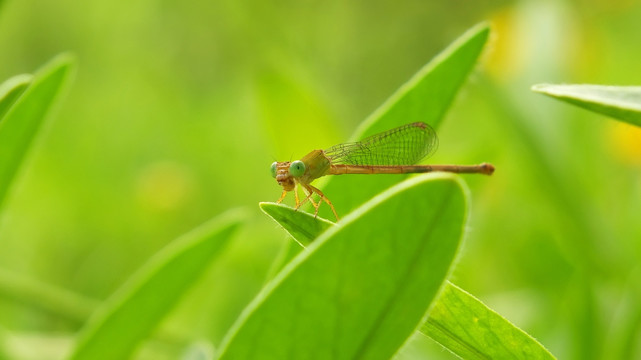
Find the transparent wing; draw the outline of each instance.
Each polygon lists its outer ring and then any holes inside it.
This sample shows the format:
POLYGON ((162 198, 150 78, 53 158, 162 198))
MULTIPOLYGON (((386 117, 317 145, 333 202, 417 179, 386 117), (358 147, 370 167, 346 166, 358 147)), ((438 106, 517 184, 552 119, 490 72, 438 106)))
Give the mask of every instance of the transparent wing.
POLYGON ((323 151, 332 164, 359 165, 410 165, 415 164, 422 159, 433 154, 438 146, 438 139, 434 130, 427 124, 420 122, 416 122, 386 131, 366 138, 359 142, 339 144, 323 151))

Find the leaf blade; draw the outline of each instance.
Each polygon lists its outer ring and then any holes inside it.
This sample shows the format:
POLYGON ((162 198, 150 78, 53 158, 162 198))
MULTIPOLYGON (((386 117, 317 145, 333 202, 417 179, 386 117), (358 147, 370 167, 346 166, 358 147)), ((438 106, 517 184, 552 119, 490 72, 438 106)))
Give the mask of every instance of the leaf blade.
POLYGON ((6 300, 11 300, 24 306, 30 306, 52 314, 55 316, 80 324, 82 324, 96 307, 98 303, 98 301, 59 287, 4 270, 0 270, 0 297, 6 300))
POLYGON ((148 336, 157 324, 179 300, 181 295, 207 267, 212 260, 224 248, 230 236, 239 225, 243 216, 239 211, 230 211, 204 224, 179 238, 155 255, 120 288, 94 315, 82 330, 77 344, 70 359, 117 359, 128 358, 141 340, 148 336))
POLYGON ((464 359, 556 359, 553 355, 532 337, 489 308, 470 294, 450 282, 447 282, 430 312, 427 320, 421 327, 420 331, 440 344, 453 353, 464 359))
POLYGON ((408 123, 419 121, 426 122, 436 129, 443 119, 444 115, 475 65, 488 39, 490 31, 489 25, 485 23, 480 23, 468 30, 417 72, 413 77, 404 84, 360 125, 356 133, 355 139, 359 139, 408 123))
MULTIPOLYGON (((536 340, 485 305, 473 296, 447 280, 441 293, 436 299, 427 319, 421 326, 421 332, 451 352, 465 359, 520 358, 554 359, 547 349, 536 340), (485 339, 489 337, 493 338, 501 344, 484 344, 485 339), (472 319, 490 319, 491 326, 484 326, 484 321, 472 321, 472 319), (500 336, 494 332, 498 329, 508 335, 500 336), (451 311, 458 306, 458 312, 451 311)), ((312 241, 325 230, 319 231, 320 225, 310 226, 303 222, 306 231, 298 232, 290 232, 291 236, 303 234, 308 236, 304 239, 296 239, 300 242, 312 241)), ((283 212, 272 218, 276 221, 283 217, 297 213, 290 207, 273 204, 281 207, 283 212)), ((287 221, 280 224, 286 228, 291 221, 287 221)))
POLYGON ((417 326, 447 275, 461 238, 466 214, 466 196, 459 178, 444 174, 430 174, 409 179, 376 197, 324 233, 289 264, 257 297, 246 309, 221 346, 220 358, 250 358, 258 356, 264 359, 295 357, 369 358, 389 358, 397 350, 417 326), (418 197, 431 197, 432 203, 409 201, 418 197), (390 210, 400 216, 389 219, 390 210), (404 241, 396 241, 400 235, 404 241))
POLYGON ((283 244, 280 252, 274 261, 266 278, 272 279, 278 272, 298 254, 323 232, 335 224, 325 219, 317 217, 305 212, 297 210, 283 204, 279 204, 270 202, 260 202, 259 206, 263 212, 267 215, 286 231, 294 241, 283 244))
POLYGON ((31 83, 8 110, 0 124, 0 207, 1 207, 10 189, 11 184, 34 142, 36 136, 49 111, 58 99, 64 84, 69 77, 69 73, 74 69, 75 59, 67 53, 56 57, 43 67, 35 74, 31 83))
POLYGON ((566 85, 544 84, 537 84, 532 87, 533 91, 561 100, 588 110, 608 116, 637 126, 641 126, 641 87, 637 86, 625 86, 581 85, 566 85))
MULTIPOLYGON (((487 24, 481 23, 470 29, 429 62, 366 119, 352 137, 353 141, 412 122, 422 121, 437 129, 460 88, 475 65, 489 37, 490 29, 487 24)), ((354 176, 337 179, 335 175, 326 179, 323 191, 333 202, 341 215, 349 212, 376 194, 407 177, 406 175, 387 175, 375 178, 354 176)), ((321 207, 321 215, 328 218, 332 216, 325 207, 321 207)))
POLYGON ((302 211, 298 211, 282 204, 267 202, 262 202, 258 204, 262 211, 279 224, 285 231, 289 233, 292 237, 300 246, 305 247, 309 245, 315 238, 334 224, 328 220, 316 217, 308 213, 302 211))
POLYGON ((0 121, 2 121, 3 117, 28 86, 31 82, 33 76, 26 74, 22 74, 13 77, 0 84, 0 121))

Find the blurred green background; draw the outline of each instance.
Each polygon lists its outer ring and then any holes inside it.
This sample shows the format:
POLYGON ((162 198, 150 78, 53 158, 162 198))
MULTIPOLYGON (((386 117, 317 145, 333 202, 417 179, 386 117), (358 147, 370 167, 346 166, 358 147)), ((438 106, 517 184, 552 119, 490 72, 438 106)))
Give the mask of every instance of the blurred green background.
MULTIPOLYGON (((466 176, 472 195, 466 242, 451 279, 546 345, 559 359, 630 358, 641 356, 641 130, 530 92, 530 85, 543 82, 641 85, 641 4, 637 1, 528 1, 272 2, 222 0, 210 2, 141 1, 128 3, 26 0, 0 3, 0 79, 33 71, 63 50, 75 53, 79 64, 75 78, 18 178, 0 219, 0 270, 68 289, 89 298, 105 299, 149 257, 173 239, 228 208, 244 206, 254 215, 207 275, 163 324, 162 331, 178 335, 184 342, 159 348, 169 358, 176 357, 191 340, 206 339, 217 345, 240 312, 262 286, 274 258, 289 238, 257 208, 258 201, 276 201, 282 191, 268 173, 273 160, 288 160, 347 140, 357 125, 424 64, 474 23, 490 20, 493 33, 485 54, 438 130, 441 146, 430 162, 471 164, 488 161, 498 168, 492 177, 466 176)), ((59 354, 82 324, 0 297, 0 326, 9 333, 39 341, 37 345, 59 354)), ((454 358, 429 340, 417 336, 399 357, 454 358)))

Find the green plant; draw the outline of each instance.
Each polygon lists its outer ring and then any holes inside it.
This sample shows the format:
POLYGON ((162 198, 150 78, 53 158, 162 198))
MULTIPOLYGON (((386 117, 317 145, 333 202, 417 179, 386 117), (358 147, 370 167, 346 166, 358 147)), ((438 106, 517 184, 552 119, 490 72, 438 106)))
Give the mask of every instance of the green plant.
POLYGON ((6 81, 0 88, 0 207, 2 206, 12 183, 25 159, 39 130, 49 111, 61 91, 70 71, 73 67, 73 58, 67 55, 57 58, 38 72, 33 78, 29 75, 20 75, 6 81))
MULTIPOLYGON (((274 359, 306 357, 331 358, 388 358, 394 356, 416 331, 426 335, 457 356, 467 359, 505 358, 554 358, 540 343, 447 279, 465 235, 470 195, 462 178, 454 175, 429 174, 408 178, 404 176, 384 176, 373 178, 345 178, 341 183, 328 179, 323 188, 347 215, 337 224, 274 203, 261 203, 260 207, 290 235, 292 240, 274 264, 267 284, 236 321, 218 350, 217 357, 223 359, 251 358, 274 359)), ((152 332, 219 255, 245 217, 241 212, 231 212, 216 218, 175 241, 149 260, 103 303, 1 272, 0 291, 12 297, 77 321, 89 316, 70 351, 66 347, 63 353, 73 359, 130 358, 145 340, 156 337, 184 342, 152 332)), ((364 122, 356 133, 354 140, 411 121, 424 121, 437 129, 458 91, 475 65, 489 35, 489 27, 483 24, 473 28, 422 69, 364 122)), ((36 144, 36 135, 74 66, 73 57, 65 55, 56 59, 34 75, 13 78, 0 87, 0 206, 6 197, 29 152, 36 144)))
MULTIPOLYGON (((98 305, 93 300, 4 271, 0 273, 0 292, 6 297, 50 311, 64 317, 86 320, 87 315, 92 314, 79 336, 78 342, 71 355, 71 359, 109 359, 129 357, 142 340, 146 338, 186 291, 199 277, 223 248, 244 217, 237 211, 216 218, 178 239, 152 259, 108 300, 98 305)), ((7 196, 11 187, 32 148, 37 145, 37 134, 63 89, 76 60, 71 55, 60 55, 33 75, 21 75, 10 79, 0 86, 0 206, 7 196)))
MULTIPOLYGON (((219 358, 284 358, 291 354, 338 358, 386 358, 394 354, 420 324, 420 331, 460 357, 467 359, 504 358, 554 358, 542 345, 462 289, 446 281, 447 273, 463 235, 467 191, 461 191, 461 182, 456 177, 424 175, 406 181, 384 192, 355 210, 335 226, 330 223, 282 205, 262 203, 260 207, 289 233, 298 245, 309 247, 301 253, 294 249, 288 248, 274 269, 282 269, 247 309, 228 337, 219 358)), ((450 102, 480 53, 489 31, 486 26, 479 26, 464 36, 419 73, 365 122, 356 139, 407 121, 427 121, 433 126, 438 126, 450 102), (437 95, 436 79, 443 92, 437 95)), ((395 180, 386 178, 362 186, 362 177, 335 187, 325 184, 333 199, 338 195, 341 203, 353 203, 395 180)))
MULTIPOLYGON (((465 291, 446 280, 432 279, 443 284, 440 293, 432 302, 427 318, 423 320, 418 330, 463 359, 512 358, 524 358, 550 359, 555 358, 535 340, 465 291)), ((309 214, 296 211, 287 206, 271 203, 262 203, 261 208, 287 231, 299 245, 309 244, 332 225, 324 220, 315 218, 309 214)), ((393 243, 408 237, 399 232, 396 226, 396 217, 382 216, 376 223, 384 223, 384 230, 379 230, 367 240, 378 244, 386 241, 393 243)), ((424 212, 429 209, 439 217, 434 223, 426 224, 422 221, 407 228, 407 234, 413 234, 422 226, 436 227, 445 222, 440 216, 450 209, 428 204, 418 210, 424 212)), ((385 209, 384 214, 394 213, 399 214, 399 218, 412 218, 412 212, 417 209, 406 209, 401 204, 400 208, 385 209)), ((382 266, 368 272, 373 278, 384 277, 395 270, 382 266)), ((412 202, 419 194, 409 193, 399 200, 403 204, 412 202)), ((428 183, 441 181, 445 179, 427 175, 423 181, 428 183)), ((294 244, 294 249, 288 252, 292 258, 303 248, 294 244)), ((366 211, 367 206, 377 206, 374 200, 374 204, 365 205, 358 212, 366 211)), ((418 318, 404 320, 409 322, 422 320, 418 318)), ((423 194, 433 199, 437 194, 423 194)), ((419 299, 405 299, 409 304, 419 299)), ((429 271, 430 276, 437 277, 436 273, 429 271)), ((363 231, 369 231, 365 222, 363 231)), ((461 237, 460 233, 449 236, 461 237)), ((306 296, 305 292, 297 296, 306 296)), ((373 333, 379 329, 370 329, 373 333)), ((395 344, 388 344, 392 349, 395 344)), ((293 322, 299 320, 292 317, 293 322)), ((445 241, 443 236, 439 241, 445 241)), ((281 261, 287 263, 290 259, 281 261)), ((429 237, 422 240, 429 241, 429 237)), ((404 243, 396 246, 408 245, 404 243)), ((442 202, 441 206, 448 205, 442 202)), ((288 343, 281 346, 287 347, 288 343)), ((453 226, 460 224, 449 224, 453 226)))
POLYGON ((125 358, 131 355, 140 342, 148 337, 155 327, 180 299, 191 285, 195 282, 225 245, 243 217, 238 212, 220 216, 172 243, 152 259, 96 311, 79 336, 78 343, 70 359, 104 359, 125 358))

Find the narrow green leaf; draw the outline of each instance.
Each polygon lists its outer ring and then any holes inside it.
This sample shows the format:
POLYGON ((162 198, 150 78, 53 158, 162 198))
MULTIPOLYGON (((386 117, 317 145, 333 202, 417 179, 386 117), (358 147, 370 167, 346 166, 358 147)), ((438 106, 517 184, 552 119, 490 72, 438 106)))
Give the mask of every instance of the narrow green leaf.
POLYGON ((0 122, 6 113, 31 82, 32 76, 28 74, 23 74, 12 77, 0 85, 0 122))
POLYGON ((9 109, 0 123, 0 208, 5 200, 11 184, 34 141, 36 135, 50 109, 58 98, 64 84, 74 66, 74 58, 69 55, 62 55, 55 58, 35 74, 31 83, 22 94, 9 109))
POLYGON ((448 47, 417 72, 410 80, 403 85, 372 114, 362 123, 353 138, 358 139, 384 131, 403 124, 419 121, 428 123, 435 128, 439 126, 445 114, 468 75, 474 67, 488 39, 490 31, 489 25, 484 22, 473 27, 457 39, 448 47))
POLYGON ((533 86, 532 90, 546 95, 613 118, 641 127, 641 86, 614 86, 592 85, 567 85, 539 84, 533 86))
POLYGON ((259 205, 262 211, 269 216, 280 225, 291 235, 293 239, 303 247, 307 246, 321 233, 335 223, 321 218, 315 217, 311 214, 302 211, 298 211, 286 205, 267 202, 261 202, 259 205))
MULTIPOLYGON (((489 25, 479 24, 468 31, 421 69, 363 122, 351 140, 355 140, 405 124, 418 121, 426 122, 436 129, 438 128, 459 89, 464 83, 468 75, 474 67, 489 36, 489 25)), ((382 176, 353 176, 327 179, 322 191, 332 200, 340 216, 349 212, 376 194, 407 177, 404 175, 386 175, 382 176)), ((327 218, 334 217, 323 205, 321 215, 327 218)))
POLYGON ((412 178, 378 195, 325 232, 281 271, 245 310, 224 341, 218 356, 223 359, 247 359, 332 358, 339 359, 372 358, 389 359, 417 327, 437 293, 448 273, 461 239, 466 215, 466 194, 459 179, 449 174, 427 174, 412 178))
MULTIPOLYGON (((440 295, 435 301, 427 320, 422 326, 420 331, 453 353, 465 359, 496 359, 500 358, 529 359, 550 359, 554 358, 542 345, 529 335, 489 308, 473 296, 446 280, 444 288, 440 295)), ((301 222, 298 227, 302 227, 302 231, 288 231, 293 236, 304 236, 295 240, 310 243, 325 230, 320 224, 313 225, 308 222, 301 222)), ((278 206, 282 210, 276 215, 271 215, 269 211, 265 212, 287 229, 296 215, 294 209, 281 205, 271 203, 269 208, 278 206)), ((319 223, 324 220, 314 219, 319 223)))
POLYGON ((242 219, 242 214, 238 212, 229 212, 195 229, 172 243, 153 257, 99 309, 81 331, 77 345, 70 359, 128 359, 138 344, 148 336, 155 327, 168 313, 220 252, 242 219))
POLYGON ((59 317, 79 323, 83 323, 99 303, 96 300, 84 297, 65 289, 54 286, 50 284, 37 281, 4 270, 0 270, 0 298, 7 300, 11 300, 24 306, 27 305, 42 310, 46 311, 59 317))
POLYGON ((556 359, 542 345, 529 335, 489 308, 480 301, 454 284, 447 282, 430 312, 427 320, 422 326, 420 331, 463 359, 556 359))

